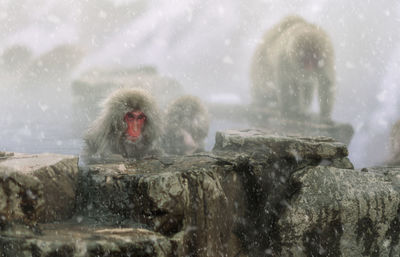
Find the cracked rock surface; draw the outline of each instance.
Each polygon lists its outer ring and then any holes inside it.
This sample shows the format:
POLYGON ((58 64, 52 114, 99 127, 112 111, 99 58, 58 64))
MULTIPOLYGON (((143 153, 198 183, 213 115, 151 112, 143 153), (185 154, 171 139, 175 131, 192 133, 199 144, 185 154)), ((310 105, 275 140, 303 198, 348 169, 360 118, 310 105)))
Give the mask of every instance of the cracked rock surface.
POLYGON ((349 160, 346 146, 326 137, 299 137, 270 135, 262 130, 218 131, 213 152, 187 156, 168 156, 145 160, 93 165, 78 168, 76 158, 65 156, 59 159, 39 155, 34 158, 42 158, 43 163, 29 168, 21 162, 11 165, 12 156, 0 161, 0 213, 4 216, 0 234, 0 256, 73 256, 79 257, 100 256, 194 256, 198 257, 215 256, 237 257, 292 256, 400 256, 400 167, 375 167, 356 171, 349 160))
POLYGON ((3 160, 0 160, 0 216, 3 223, 22 222, 26 224, 33 225, 39 222, 47 222, 66 219, 72 216, 75 211, 75 196, 78 179, 78 168, 77 166, 78 158, 73 156, 53 154, 39 154, 33 155, 16 153, 3 160))

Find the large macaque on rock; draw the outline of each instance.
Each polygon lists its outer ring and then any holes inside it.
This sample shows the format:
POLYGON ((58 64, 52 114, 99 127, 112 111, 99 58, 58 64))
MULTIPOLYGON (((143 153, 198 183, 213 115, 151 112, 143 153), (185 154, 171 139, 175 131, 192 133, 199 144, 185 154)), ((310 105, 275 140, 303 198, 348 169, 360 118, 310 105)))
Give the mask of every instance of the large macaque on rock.
POLYGON ((158 146, 162 128, 159 112, 154 101, 150 95, 143 90, 137 89, 124 89, 117 90, 106 99, 103 110, 99 117, 95 120, 85 136, 85 147, 83 157, 85 163, 97 162, 118 161, 127 158, 139 159, 150 155, 159 154, 158 146))
POLYGON ((186 95, 188 96, 183 96, 177 99, 169 105, 165 119, 165 128, 162 143, 163 149, 167 154, 184 155, 204 151, 204 141, 208 134, 209 126, 209 116, 206 108, 202 103, 198 97, 186 95))
POLYGON ((334 57, 334 50, 331 42, 328 36, 319 26, 309 23, 302 18, 297 16, 288 16, 270 30, 265 34, 261 43, 257 48, 253 57, 251 68, 252 90, 252 96, 254 104, 259 107, 263 107, 278 108, 282 116, 290 118, 302 117, 306 116, 314 96, 315 86, 318 90, 318 96, 320 116, 322 120, 330 120, 334 100, 335 82, 334 57))

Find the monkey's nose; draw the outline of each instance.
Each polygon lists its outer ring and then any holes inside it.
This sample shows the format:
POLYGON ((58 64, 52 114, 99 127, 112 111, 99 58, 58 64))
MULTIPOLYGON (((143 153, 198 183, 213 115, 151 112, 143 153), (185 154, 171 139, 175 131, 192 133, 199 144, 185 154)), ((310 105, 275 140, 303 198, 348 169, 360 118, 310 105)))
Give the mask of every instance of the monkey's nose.
POLYGON ((136 121, 133 126, 133 131, 136 132, 138 131, 139 126, 136 121))

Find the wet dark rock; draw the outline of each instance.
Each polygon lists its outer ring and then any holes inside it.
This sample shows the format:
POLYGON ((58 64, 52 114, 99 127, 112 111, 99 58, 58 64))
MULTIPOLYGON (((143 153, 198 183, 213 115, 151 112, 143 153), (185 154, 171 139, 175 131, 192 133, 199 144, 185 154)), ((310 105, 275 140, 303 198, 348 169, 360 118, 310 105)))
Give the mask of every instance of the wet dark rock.
POLYGON ((48 257, 53 256, 78 257, 121 256, 144 257, 165 257, 174 256, 174 245, 171 241, 159 234, 145 229, 135 228, 121 228, 102 226, 87 226, 77 223, 66 223, 62 224, 54 224, 40 225, 42 232, 40 235, 35 234, 23 227, 17 226, 11 231, 5 232, 0 235, 0 257, 6 257, 43 256, 48 257))
MULTIPOLYGON (((398 187, 396 190, 396 179, 384 174, 370 171, 366 173, 362 171, 319 166, 313 168, 309 167, 298 171, 293 174, 290 182, 300 186, 297 193, 288 201, 288 207, 278 222, 282 237, 281 244, 289 246, 282 250, 283 256, 291 254, 295 256, 395 256, 399 254, 398 237, 400 231, 397 225, 398 219, 398 210, 400 202, 398 187)), ((399 171, 392 171, 394 176, 400 176, 399 171)))
POLYGON ((12 155, 8 154, 9 157, 4 160, 0 159, 0 214, 3 223, 11 223, 20 221, 28 225, 32 225, 38 222, 62 220, 72 216, 75 210, 75 196, 77 181, 78 168, 77 166, 78 158, 73 156, 50 154, 39 154, 35 155, 23 154, 16 154, 12 155))
MULTIPOLYGON (((164 159, 145 160, 130 163, 88 166, 82 177, 82 182, 79 205, 82 209, 83 215, 98 222, 117 224, 124 226, 142 226, 162 234, 176 242, 179 256, 190 254, 197 256, 216 256, 220 253, 225 254, 229 253, 233 255, 227 248, 230 241, 237 240, 233 233, 234 215, 240 211, 227 208, 231 199, 235 185, 225 183, 233 180, 232 165, 222 166, 218 165, 216 159, 206 154, 202 156, 180 157, 170 158, 166 163, 164 159)), ((236 187, 241 186, 236 179, 236 187)))
POLYGON ((234 156, 241 153, 245 153, 255 160, 266 158, 270 159, 271 162, 283 159, 295 162, 297 166, 312 165, 334 166, 351 169, 354 167, 348 159, 348 151, 345 144, 337 142, 331 138, 327 137, 304 137, 286 136, 268 135, 266 131, 253 129, 251 130, 216 132, 216 142, 213 151, 217 153, 225 153, 229 152, 234 156))
POLYGON ((353 166, 347 157, 348 153, 346 146, 342 143, 337 142, 330 138, 322 137, 312 138, 269 135, 260 130, 244 130, 236 131, 217 132, 215 145, 213 151, 217 156, 228 156, 233 159, 242 184, 246 201, 245 210, 242 223, 238 223, 236 233, 242 242, 244 250, 251 256, 273 256, 278 255, 285 250, 285 245, 281 243, 284 235, 280 232, 284 229, 280 226, 279 221, 290 206, 290 199, 295 196, 301 187, 301 183, 291 180, 292 175, 298 171, 308 167, 336 167, 353 171, 353 166))
MULTIPOLYGON (((69 171, 74 186, 76 211, 71 219, 66 218, 57 223, 43 222, 42 216, 46 217, 46 213, 40 210, 53 206, 46 202, 44 188, 51 184, 49 180, 14 171, 19 184, 33 191, 38 202, 25 205, 15 201, 11 206, 32 206, 32 208, 18 207, 6 217, 15 220, 14 226, 0 232, 0 256, 194 256, 232 256, 251 257, 274 256, 398 256, 400 252, 400 167, 370 167, 367 172, 355 170, 347 157, 348 152, 345 145, 326 137, 313 138, 270 135, 261 130, 217 132, 214 152, 185 156, 167 156, 150 159, 109 164, 98 164, 81 167, 79 172, 69 171), (33 225, 38 230, 32 230, 29 220, 35 221, 33 225)), ((66 191, 60 186, 61 191, 51 190, 58 198, 66 191)), ((10 202, 0 197, 0 210, 10 202)))

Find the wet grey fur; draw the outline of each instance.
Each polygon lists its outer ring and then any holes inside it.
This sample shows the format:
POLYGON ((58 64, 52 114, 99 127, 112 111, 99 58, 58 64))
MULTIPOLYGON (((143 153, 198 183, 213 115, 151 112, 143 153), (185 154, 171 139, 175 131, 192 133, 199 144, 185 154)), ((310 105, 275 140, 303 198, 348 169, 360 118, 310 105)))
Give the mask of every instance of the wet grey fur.
POLYGON ((250 77, 252 81, 252 88, 251 90, 253 102, 256 106, 263 107, 278 108, 281 114, 285 116, 297 117, 307 113, 312 101, 316 86, 318 90, 318 99, 321 118, 330 119, 334 101, 335 87, 334 50, 331 42, 328 36, 323 29, 316 25, 310 23, 298 16, 288 16, 279 23, 266 32, 260 43, 256 49, 252 60, 250 77), (307 53, 312 55, 318 62, 317 68, 310 71, 305 69, 304 64, 300 61, 307 53))
POLYGON ((131 158, 138 159, 158 152, 159 140, 161 133, 162 123, 160 118, 160 114, 152 97, 145 91, 138 89, 125 89, 118 89, 109 96, 104 103, 102 112, 98 118, 93 123, 84 137, 85 145, 83 157, 89 162, 96 160, 106 160, 119 155, 125 158, 131 158), (126 140, 125 133, 127 126, 124 121, 124 117, 127 112, 135 111, 141 110, 147 117, 146 122, 143 128, 141 138, 136 142, 131 142, 126 140))
POLYGON ((177 99, 169 105, 165 119, 165 129, 162 141, 163 150, 169 154, 181 155, 204 151, 204 141, 208 134, 209 128, 209 117, 207 109, 200 100, 200 99, 194 96, 186 95, 188 96, 183 96, 177 99), (185 136, 191 138, 192 144, 185 143, 185 136))

